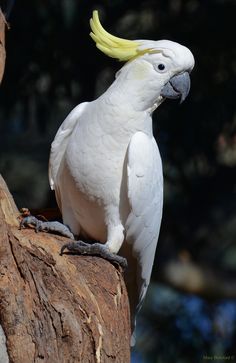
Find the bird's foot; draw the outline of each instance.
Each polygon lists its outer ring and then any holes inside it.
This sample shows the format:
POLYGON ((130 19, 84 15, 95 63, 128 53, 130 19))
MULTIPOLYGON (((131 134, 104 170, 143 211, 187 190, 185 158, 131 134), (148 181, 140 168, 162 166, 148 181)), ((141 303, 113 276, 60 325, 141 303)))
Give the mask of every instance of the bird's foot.
POLYGON ((74 235, 71 232, 68 227, 61 223, 57 221, 42 221, 33 216, 29 215, 29 216, 23 218, 20 223, 20 229, 21 229, 27 226, 33 226, 36 232, 42 231, 47 232, 57 233, 62 235, 71 239, 74 239, 74 235))
POLYGON ((70 252, 79 254, 88 255, 94 255, 99 256, 111 262, 112 263, 118 263, 121 267, 125 269, 127 266, 127 260, 121 256, 114 254, 110 252, 107 246, 100 243, 94 243, 92 244, 81 241, 76 241, 74 242, 68 243, 62 246, 60 255, 61 254, 62 255, 66 249, 70 252))

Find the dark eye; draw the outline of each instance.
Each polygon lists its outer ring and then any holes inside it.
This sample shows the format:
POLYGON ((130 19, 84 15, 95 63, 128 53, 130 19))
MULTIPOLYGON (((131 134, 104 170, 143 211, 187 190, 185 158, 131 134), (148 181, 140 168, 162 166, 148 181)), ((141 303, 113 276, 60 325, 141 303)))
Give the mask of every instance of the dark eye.
POLYGON ((162 71, 165 69, 165 65, 161 63, 159 65, 158 63, 158 68, 161 72, 162 71))

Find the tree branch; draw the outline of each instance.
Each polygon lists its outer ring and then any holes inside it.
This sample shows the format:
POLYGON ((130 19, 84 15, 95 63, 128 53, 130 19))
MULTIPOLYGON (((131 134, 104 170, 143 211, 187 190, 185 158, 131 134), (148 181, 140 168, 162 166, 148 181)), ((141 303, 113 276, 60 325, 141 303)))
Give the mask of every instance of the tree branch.
POLYGON ((128 363, 130 359, 130 338, 129 307, 127 294, 121 271, 108 262, 98 257, 59 255, 60 248, 66 240, 62 237, 43 233, 36 234, 32 229, 19 230, 18 211, 2 177, 0 183, 0 257, 1 261, 0 270, 0 322, 6 337, 6 348, 11 363, 34 363, 39 362, 56 363, 93 362, 100 363, 107 362, 128 363))
POLYGON ((4 15, 1 10, 1 7, 0 9, 0 83, 1 83, 4 72, 5 64, 6 53, 5 50, 5 31, 6 21, 4 15))

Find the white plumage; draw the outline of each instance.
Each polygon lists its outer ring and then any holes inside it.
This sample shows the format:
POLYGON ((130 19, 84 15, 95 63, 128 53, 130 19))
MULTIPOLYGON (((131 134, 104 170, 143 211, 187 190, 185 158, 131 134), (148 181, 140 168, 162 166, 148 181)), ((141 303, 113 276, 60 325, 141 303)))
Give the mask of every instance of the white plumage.
MULTIPOLYGON (((193 56, 188 49, 176 43, 168 41, 138 41, 143 49, 152 47, 153 52, 142 54, 125 64, 108 90, 95 101, 78 105, 69 115, 60 127, 52 144, 49 166, 50 184, 55 191, 58 204, 62 212, 63 222, 68 225, 74 234, 105 243, 112 253, 118 253, 127 258, 128 266, 125 275, 130 300, 132 321, 134 327, 135 316, 142 304, 150 279, 162 216, 163 190, 162 164, 158 148, 152 134, 152 113, 163 101, 163 96, 172 97, 162 91, 173 77, 192 70, 194 63, 193 56), (160 64, 164 65, 165 69, 158 69, 160 64)), ((179 91, 172 84, 173 92, 179 91)))

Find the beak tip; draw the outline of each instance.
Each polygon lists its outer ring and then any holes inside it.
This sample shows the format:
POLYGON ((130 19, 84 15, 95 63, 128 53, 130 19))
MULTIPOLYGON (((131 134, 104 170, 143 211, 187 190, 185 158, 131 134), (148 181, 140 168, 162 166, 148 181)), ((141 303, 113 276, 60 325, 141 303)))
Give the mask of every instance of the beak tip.
POLYGON ((186 97, 187 96, 182 94, 180 100, 179 104, 180 103, 181 104, 185 101, 186 97))

